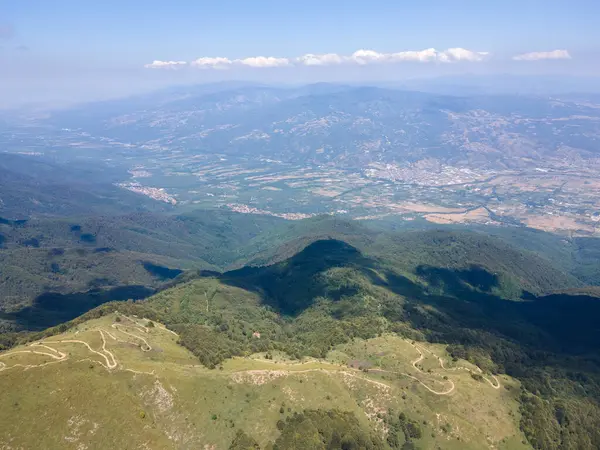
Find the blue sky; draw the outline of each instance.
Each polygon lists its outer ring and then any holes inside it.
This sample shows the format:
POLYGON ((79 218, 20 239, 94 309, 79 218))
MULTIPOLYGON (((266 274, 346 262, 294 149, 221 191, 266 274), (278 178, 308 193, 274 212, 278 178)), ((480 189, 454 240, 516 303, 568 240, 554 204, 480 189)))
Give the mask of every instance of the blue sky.
POLYGON ((339 0, 268 1, 116 0, 89 1, 59 0, 7 0, 0 3, 0 81, 13 97, 26 90, 35 95, 46 90, 61 92, 71 89, 74 96, 82 95, 93 86, 102 85, 101 92, 113 90, 115 94, 172 83, 231 78, 241 78, 283 81, 313 81, 355 77, 385 79, 464 73, 557 73, 599 75, 600 29, 596 22, 600 16, 600 2, 591 0, 485 0, 373 1, 339 0), (316 58, 300 59, 308 53, 316 58), (448 54, 447 49, 462 49, 448 54), (354 53, 363 49, 372 53, 354 53), (517 61, 512 58, 529 54, 517 61))

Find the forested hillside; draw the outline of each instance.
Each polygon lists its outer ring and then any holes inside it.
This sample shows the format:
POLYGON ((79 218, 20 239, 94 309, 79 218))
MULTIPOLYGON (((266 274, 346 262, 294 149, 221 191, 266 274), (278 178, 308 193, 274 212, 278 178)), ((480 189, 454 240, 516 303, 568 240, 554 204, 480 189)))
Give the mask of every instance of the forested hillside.
MULTIPOLYGON (((152 292, 182 272, 202 270, 224 271, 249 265, 260 266, 289 258, 316 240, 334 238, 342 240, 411 280, 428 283, 431 288, 453 282, 440 268, 461 271, 467 278, 482 267, 494 276, 487 287, 498 295, 518 299, 526 292, 539 294, 559 289, 577 288, 594 280, 594 240, 566 243, 545 238, 528 249, 515 247, 523 240, 531 240, 526 229, 516 230, 514 236, 490 236, 490 232, 476 232, 457 227, 420 229, 416 226, 393 230, 375 221, 362 223, 325 216, 293 222, 267 216, 240 214, 216 210, 199 210, 182 214, 161 214, 148 212, 114 216, 58 218, 35 218, 27 220, 3 220, 0 224, 1 247, 0 288, 4 294, 0 303, 1 320, 5 329, 38 328, 56 324, 51 320, 14 321, 22 308, 43 308, 38 317, 43 318, 44 302, 48 295, 63 299, 67 306, 77 299, 85 299, 84 304, 95 306, 100 301, 123 299, 124 287, 146 288, 135 292, 152 292), (557 252, 564 257, 555 258, 557 252)), ((67 320, 85 311, 85 306, 73 305, 71 316, 65 309, 61 320, 67 320)))

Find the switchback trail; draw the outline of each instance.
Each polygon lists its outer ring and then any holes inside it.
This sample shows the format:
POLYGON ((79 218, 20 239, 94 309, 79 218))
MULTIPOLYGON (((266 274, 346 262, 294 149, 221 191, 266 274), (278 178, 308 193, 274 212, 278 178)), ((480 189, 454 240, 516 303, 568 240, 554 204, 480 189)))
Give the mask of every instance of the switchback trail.
MULTIPOLYGON (((448 371, 465 370, 471 373, 476 373, 482 376, 483 379, 495 389, 499 389, 501 385, 496 376, 492 375, 494 382, 485 376, 480 368, 476 366, 476 371, 466 367, 445 368, 443 359, 424 347, 422 348, 405 339, 405 341, 417 351, 419 355, 417 359, 410 362, 414 369, 426 376, 436 375, 441 377, 443 375, 426 373, 417 366, 425 357, 423 351, 428 353, 437 359, 442 369, 448 371)), ((454 382, 448 379, 440 380, 429 380, 435 383, 449 384, 449 387, 445 390, 439 391, 429 386, 420 379, 412 375, 405 372, 399 372, 382 369, 369 369, 369 372, 376 373, 390 373, 405 376, 418 382, 430 392, 437 395, 447 395, 453 392, 456 387, 454 382)))
MULTIPOLYGON (((102 346, 100 350, 96 350, 87 342, 81 339, 69 339, 43 340, 29 344, 26 349, 9 352, 0 355, 0 359, 19 354, 33 354, 51 358, 51 361, 40 364, 16 364, 9 366, 4 361, 0 361, 0 372, 19 367, 27 369, 43 367, 52 364, 66 361, 70 359, 67 354, 53 347, 62 344, 79 344, 85 346, 89 352, 99 356, 103 360, 97 361, 87 358, 78 361, 83 361, 88 360, 92 362, 97 362, 109 371, 118 367, 118 361, 114 354, 106 348, 107 342, 107 336, 114 341, 121 342, 131 342, 129 341, 120 339, 108 330, 98 329, 89 331, 99 331, 102 341, 102 346)), ((125 326, 117 324, 111 326, 118 332, 135 339, 142 344, 138 344, 141 350, 145 352, 152 350, 151 346, 145 338, 134 334, 126 330, 125 326)), ((142 332, 149 333, 149 329, 126 316, 120 315, 133 323, 133 327, 142 332)), ((123 369, 136 373, 145 373, 127 369, 123 369)), ((162 329, 175 333, 162 327, 159 328, 162 329)), ((78 330, 75 335, 79 334, 78 330)))
POLYGON ((89 351, 100 356, 105 360, 106 364, 99 361, 99 363, 109 370, 117 367, 117 361, 113 353, 106 349, 106 340, 105 335, 103 330, 98 330, 101 336, 103 344, 102 345, 102 352, 93 349, 87 342, 80 340, 68 340, 46 341, 42 341, 50 344, 65 343, 72 343, 81 344, 87 347, 89 351))
MULTIPOLYGON (((152 350, 152 348, 145 338, 138 336, 118 328, 124 328, 122 325, 114 324, 113 323, 112 327, 117 330, 124 334, 125 334, 139 340, 143 342, 145 344, 140 346, 140 349, 145 352, 152 350)), ((117 340, 119 339, 117 339, 113 337, 113 339, 117 340)))
POLYGON ((52 352, 52 353, 43 351, 29 350, 20 350, 2 354, 0 356, 2 358, 12 355, 19 354, 35 354, 49 357, 55 360, 49 362, 36 365, 30 364, 16 364, 8 367, 5 363, 0 361, 0 372, 17 367, 21 367, 27 370, 32 368, 41 367, 51 364, 64 361, 68 359, 67 355, 55 349, 40 343, 33 343, 28 347, 41 347, 52 352))
POLYGON ((444 360, 440 357, 436 355, 426 348, 422 348, 427 352, 437 359, 442 369, 448 371, 465 370, 471 373, 476 373, 482 376, 482 377, 489 385, 495 389, 500 389, 501 385, 498 379, 495 375, 489 375, 493 378, 494 382, 493 382, 488 378, 484 375, 482 369, 476 366, 476 372, 469 368, 460 366, 461 367, 446 368, 444 365, 444 360))

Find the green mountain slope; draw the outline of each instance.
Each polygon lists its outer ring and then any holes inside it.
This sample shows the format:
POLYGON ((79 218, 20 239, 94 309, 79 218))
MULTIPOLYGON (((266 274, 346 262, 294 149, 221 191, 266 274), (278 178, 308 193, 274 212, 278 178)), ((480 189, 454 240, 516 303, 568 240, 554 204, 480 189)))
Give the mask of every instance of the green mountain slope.
MULTIPOLYGON (((94 349, 103 348, 100 330, 120 329, 114 311, 165 324, 189 352, 197 357, 210 383, 169 362, 151 366, 169 355, 163 340, 160 354, 136 352, 150 358, 145 364, 122 367, 158 377, 163 389, 183 402, 185 412, 170 414, 168 419, 151 409, 158 440, 168 425, 186 435, 188 429, 177 417, 205 416, 213 427, 197 426, 189 441, 207 443, 258 440, 261 446, 289 435, 286 427, 301 427, 290 434, 316 436, 309 409, 330 408, 353 412, 368 430, 372 430, 393 449, 409 441, 421 448, 478 448, 493 445, 497 448, 521 448, 523 438, 537 449, 594 448, 600 443, 599 370, 597 351, 600 337, 594 320, 600 312, 600 304, 589 290, 535 297, 531 293, 519 300, 502 296, 507 278, 518 284, 525 270, 544 266, 534 254, 523 253, 530 263, 516 263, 512 268, 499 262, 497 274, 488 270, 493 258, 484 252, 502 246, 475 245, 480 255, 465 269, 458 263, 426 267, 429 255, 414 262, 415 272, 409 277, 391 261, 367 255, 348 243, 332 239, 316 241, 289 259, 265 267, 248 267, 219 274, 213 273, 174 286, 138 303, 108 303, 61 327, 31 335, 3 335, 5 348, 27 341, 53 340, 56 333, 96 335, 94 349), (240 398, 229 388, 232 378, 261 392, 240 398), (362 383, 383 389, 379 394, 361 388, 362 383), (245 433, 236 438, 231 421, 245 433), (212 394, 194 385, 193 379, 212 390, 212 394), (178 376, 192 384, 180 388, 178 376), (225 430, 215 425, 226 416, 225 430), (413 431, 409 423, 419 424, 420 432, 413 431), (287 408, 302 415, 289 417, 287 408), (167 369, 176 371, 165 379, 167 369)), ((122 413, 139 420, 139 408, 148 413, 149 407, 135 403, 122 413)), ((526 291, 530 285, 545 289, 546 278, 541 277, 516 286, 526 291)), ((129 331, 139 338, 157 332, 139 326, 129 331)), ((425 242, 435 239, 460 243, 460 237, 434 234, 425 242)), ((95 383, 93 378, 83 383, 89 391, 95 383)), ((11 387, 17 382, 6 377, 0 379, 11 387)), ((145 388, 141 386, 131 391, 139 397, 145 388)), ((169 448, 170 443, 159 443, 157 448, 169 448)), ((118 416, 125 423, 134 419, 118 416)))
MULTIPOLYGON (((81 321, 67 331, 0 354, 0 384, 6 394, 0 398, 0 443, 5 446, 29 448, 193 448, 278 448, 282 450, 340 448, 398 449, 411 445, 415 448, 479 449, 491 442, 501 449, 525 449, 517 426, 518 406, 518 382, 504 375, 489 383, 476 380, 463 367, 476 370, 467 360, 451 363, 443 348, 425 343, 415 344, 391 335, 336 348, 325 360, 292 361, 281 354, 261 353, 224 361, 218 370, 211 370, 199 364, 189 352, 177 344, 178 336, 161 325, 135 316, 107 313, 98 318, 81 321), (375 353, 387 355, 384 372, 368 372, 351 367, 355 357, 366 358, 375 353), (445 369, 428 352, 442 355, 453 366, 445 369), (496 382, 507 388, 494 388, 496 382)), ((143 310, 134 305, 120 304, 117 308, 140 314, 143 310)))
MULTIPOLYGON (((104 300, 122 299, 121 295, 112 298, 109 291, 127 286, 140 286, 154 290, 182 270, 224 270, 244 266, 269 264, 289 258, 316 240, 333 238, 344 240, 384 266, 389 267, 411 280, 428 283, 444 290, 440 283, 454 282, 430 271, 435 267, 463 271, 463 277, 473 277, 478 267, 494 275, 480 287, 503 297, 519 298, 524 290, 536 294, 560 289, 581 287, 583 283, 570 274, 562 264, 549 259, 554 255, 553 250, 570 253, 555 242, 547 246, 551 251, 535 252, 517 249, 507 243, 504 239, 470 231, 453 229, 389 231, 366 224, 327 217, 291 222, 272 217, 239 214, 222 211, 204 210, 177 215, 142 213, 130 215, 11 221, 0 223, 2 242, 0 265, 0 288, 4 295, 0 299, 0 312, 12 313, 35 304, 38 297, 47 294, 77 294, 73 299, 83 297, 90 290, 100 289, 105 291, 104 300)), ((4 327, 29 328, 49 326, 58 323, 48 320, 18 321, 4 315, 1 319, 4 327)), ((63 321, 85 311, 83 307, 75 306, 71 315, 61 315, 63 321)), ((584 269, 591 265, 589 255, 585 261, 584 269)), ((95 305, 97 299, 86 303, 95 305)))
POLYGON ((35 320, 31 320, 31 312, 26 313, 27 320, 20 320, 14 314, 24 307, 36 309, 48 294, 66 296, 73 302, 85 298, 84 304, 96 306, 99 298, 87 299, 90 290, 95 298, 101 289, 103 301, 138 298, 140 294, 122 298, 128 287, 144 287, 146 293, 159 287, 167 280, 175 277, 184 269, 219 269, 245 256, 240 247, 268 227, 274 226, 280 220, 267 217, 255 217, 216 211, 204 211, 187 215, 173 216, 147 213, 124 216, 109 216, 90 218, 52 219, 35 219, 17 222, 5 220, 0 226, 1 243, 0 256, 0 322, 5 327, 31 329, 50 326, 73 318, 87 310, 81 305, 66 307, 59 319, 53 313, 44 318, 42 309, 35 320))
MULTIPOLYGON (((537 448, 566 448, 577 444, 589 449, 600 441, 595 429, 600 413, 597 403, 599 374, 596 350, 600 344, 600 335, 594 322, 600 311, 600 304, 595 297, 561 294, 516 301, 499 296, 494 288, 501 284, 500 279, 482 267, 465 270, 431 266, 413 281, 389 269, 388 265, 368 257, 347 244, 336 241, 319 241, 286 261, 265 268, 248 268, 223 274, 220 278, 201 279, 155 296, 148 303, 167 313, 196 305, 195 312, 182 312, 171 322, 173 326, 192 317, 194 324, 181 327, 181 341, 208 364, 217 364, 220 357, 268 349, 257 345, 249 336, 251 330, 261 330, 261 345, 297 356, 324 357, 338 346, 358 338, 371 339, 381 333, 394 332, 404 336, 449 344, 448 349, 454 357, 470 359, 485 371, 507 373, 520 379, 523 383, 521 427, 537 448), (556 410, 569 417, 569 421, 555 419, 556 410), (206 341, 215 342, 215 348, 207 349, 206 341), (540 402, 547 404, 546 408, 535 407, 540 402)), ((524 269, 515 263, 515 272, 508 272, 512 277, 524 269)))

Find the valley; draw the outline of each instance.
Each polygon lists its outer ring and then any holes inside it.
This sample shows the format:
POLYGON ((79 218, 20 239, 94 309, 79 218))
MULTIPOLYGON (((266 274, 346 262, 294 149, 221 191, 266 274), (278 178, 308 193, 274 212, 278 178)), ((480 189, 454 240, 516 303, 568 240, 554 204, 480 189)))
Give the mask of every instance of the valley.
POLYGON ((156 93, 129 99, 82 106, 78 108, 0 118, 0 143, 5 151, 33 158, 85 165, 101 164, 113 187, 135 193, 165 206, 188 210, 195 208, 219 208, 249 214, 265 214, 296 221, 323 213, 361 219, 393 216, 400 220, 421 219, 435 223, 492 224, 524 226, 565 235, 596 236, 599 231, 600 159, 596 150, 600 137, 600 110, 593 95, 587 103, 569 97, 473 96, 461 97, 379 88, 321 84, 302 88, 253 87, 230 89, 218 85, 156 93))
POLYGON ((158 176, 135 180, 121 186, 128 188, 146 183, 151 186, 156 182, 162 191, 168 191, 181 207, 223 208, 242 213, 271 215, 291 220, 297 220, 321 214, 332 214, 357 219, 372 219, 393 216, 400 220, 412 220, 419 218, 435 223, 466 223, 523 226, 570 235, 595 236, 599 233, 600 171, 590 169, 576 169, 565 171, 534 169, 530 171, 500 171, 488 170, 481 172, 449 166, 419 169, 410 164, 405 168, 385 166, 366 169, 362 172, 316 167, 281 168, 273 172, 271 164, 261 170, 255 168, 257 164, 222 166, 225 162, 220 165, 195 166, 187 172, 185 163, 178 165, 178 173, 165 175, 161 168, 158 176), (403 178, 393 173, 400 170, 410 172, 411 176, 403 178), (194 189, 170 185, 174 183, 188 185, 194 189), (249 176, 246 168, 254 168, 249 176), (476 209, 479 214, 468 214, 476 209))

